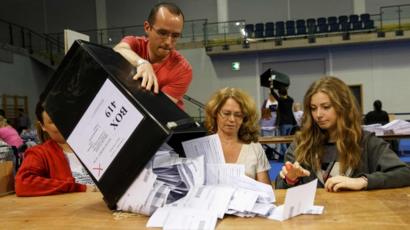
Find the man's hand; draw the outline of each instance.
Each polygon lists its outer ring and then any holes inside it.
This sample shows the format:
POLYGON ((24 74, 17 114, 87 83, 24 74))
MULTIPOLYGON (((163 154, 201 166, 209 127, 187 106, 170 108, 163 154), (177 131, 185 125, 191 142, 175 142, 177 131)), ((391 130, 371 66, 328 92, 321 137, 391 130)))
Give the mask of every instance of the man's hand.
POLYGON ((134 52, 128 44, 124 42, 120 42, 120 43, 116 45, 113 49, 120 54, 133 65, 137 67, 137 72, 133 77, 134 81, 142 77, 142 81, 141 86, 147 90, 151 90, 153 86, 153 90, 156 95, 159 91, 159 86, 157 80, 157 78, 152 66, 148 61, 141 58, 138 54, 134 52))
POLYGON ((159 87, 156 75, 151 64, 147 61, 145 61, 145 62, 137 66, 137 72, 133 77, 134 81, 140 78, 142 78, 142 80, 141 87, 145 88, 147 90, 151 90, 152 86, 153 88, 154 93, 158 94, 159 90, 159 87))
POLYGON ((344 189, 347 190, 361 190, 367 187, 368 183, 366 179, 362 177, 358 178, 352 178, 344 176, 337 176, 329 178, 326 182, 325 187, 326 191, 331 192, 337 192, 344 189))
POLYGON ((300 165, 297 161, 293 165, 291 162, 287 161, 280 172, 280 177, 284 179, 285 179, 285 177, 293 181, 298 179, 299 177, 303 177, 311 175, 310 174, 310 172, 302 167, 300 165))

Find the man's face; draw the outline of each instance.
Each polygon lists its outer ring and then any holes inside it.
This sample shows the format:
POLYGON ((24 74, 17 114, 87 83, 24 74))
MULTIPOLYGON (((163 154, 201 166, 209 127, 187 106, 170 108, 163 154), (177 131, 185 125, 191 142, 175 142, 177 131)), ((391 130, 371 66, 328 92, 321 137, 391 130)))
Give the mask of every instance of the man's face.
POLYGON ((182 32, 183 28, 183 19, 182 15, 177 16, 168 11, 168 9, 161 7, 158 11, 156 17, 155 23, 153 25, 146 21, 144 23, 144 28, 149 40, 149 45, 150 59, 155 62, 159 61, 167 57, 171 50, 175 48, 176 42, 180 36, 182 32))

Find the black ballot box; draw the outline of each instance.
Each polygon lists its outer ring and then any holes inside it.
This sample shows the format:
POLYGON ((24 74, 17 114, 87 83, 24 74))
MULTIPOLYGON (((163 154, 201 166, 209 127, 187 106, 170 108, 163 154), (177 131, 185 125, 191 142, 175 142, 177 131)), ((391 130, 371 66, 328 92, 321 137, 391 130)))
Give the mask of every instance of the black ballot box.
POLYGON ((46 87, 45 109, 64 137, 91 176, 103 195, 108 207, 114 209, 118 201, 142 170, 151 158, 163 144, 167 143, 179 153, 183 154, 181 142, 187 140, 206 135, 205 129, 197 124, 190 116, 180 109, 164 93, 155 94, 140 87, 140 81, 131 79, 137 70, 119 54, 110 48, 78 40, 72 46, 46 87))

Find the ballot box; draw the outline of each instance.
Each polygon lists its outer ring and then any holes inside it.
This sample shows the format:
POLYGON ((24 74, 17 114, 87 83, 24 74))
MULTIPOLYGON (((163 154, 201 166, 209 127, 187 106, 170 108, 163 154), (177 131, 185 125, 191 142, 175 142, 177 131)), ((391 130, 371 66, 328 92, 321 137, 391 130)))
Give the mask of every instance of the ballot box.
POLYGON ((120 55, 110 48, 78 40, 72 46, 46 87, 45 109, 81 162, 85 167, 102 193, 109 208, 115 208, 117 202, 142 170, 146 164, 163 144, 167 143, 179 153, 183 155, 181 142, 206 135, 205 129, 197 124, 190 116, 180 109, 163 93, 155 94, 140 87, 140 82, 131 78, 136 72, 135 68, 120 55))

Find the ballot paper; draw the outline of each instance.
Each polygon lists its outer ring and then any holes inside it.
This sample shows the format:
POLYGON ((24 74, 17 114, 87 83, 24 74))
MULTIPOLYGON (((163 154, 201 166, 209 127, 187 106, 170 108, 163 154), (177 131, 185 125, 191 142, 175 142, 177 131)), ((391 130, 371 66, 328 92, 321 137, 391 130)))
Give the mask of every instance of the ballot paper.
POLYGON ((157 210, 151 217, 147 222, 146 227, 161 227, 164 229, 199 229, 203 230, 214 229, 216 225, 217 220, 216 213, 212 211, 208 210, 200 210, 193 208, 169 207, 165 207, 157 210))
POLYGON ((316 179, 308 183, 291 188, 290 187, 287 191, 284 204, 276 207, 268 218, 274 220, 283 221, 292 217, 303 214, 322 214, 324 207, 322 206, 314 206, 314 201, 315 195, 317 188, 317 179, 316 179))
POLYGON ((410 122, 404 120, 396 119, 382 126, 381 124, 377 124, 365 125, 362 126, 364 130, 375 133, 375 135, 379 136, 391 134, 410 134, 410 122))
POLYGON ((234 178, 240 176, 245 175, 245 169, 244 165, 240 164, 233 164, 228 163, 224 164, 206 164, 206 179, 205 183, 208 185, 219 184, 235 184, 234 178))
MULTIPOLYGON (((193 188, 192 188, 187 195, 183 198, 167 206, 186 208, 194 208, 200 210, 210 210, 214 211, 217 215, 217 217, 222 219, 229 206, 232 201, 233 194, 237 191, 236 189, 228 186, 218 185, 205 185, 193 188)), ((253 207, 254 203, 251 204, 253 207)))
POLYGON ((205 157, 205 164, 212 163, 216 164, 225 163, 222 147, 220 140, 217 134, 207 136, 200 138, 198 138, 183 142, 182 145, 187 158, 191 158, 196 157, 202 155, 205 157))

